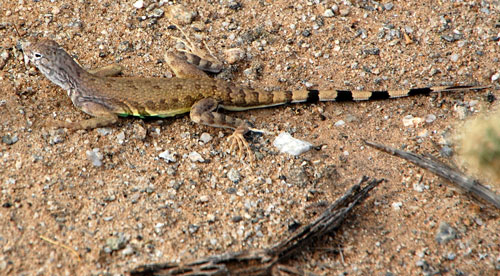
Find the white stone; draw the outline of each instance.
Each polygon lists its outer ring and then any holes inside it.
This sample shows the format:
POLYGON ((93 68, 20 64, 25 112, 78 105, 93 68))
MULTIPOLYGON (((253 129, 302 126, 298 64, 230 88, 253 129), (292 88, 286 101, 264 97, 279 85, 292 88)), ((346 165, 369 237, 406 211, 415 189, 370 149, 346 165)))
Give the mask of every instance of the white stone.
POLYGON ((312 145, 308 142, 293 138, 289 133, 283 132, 278 135, 274 141, 273 144, 281 152, 287 153, 296 156, 301 154, 311 149, 312 145))
POLYGON ((136 1, 133 5, 136 9, 140 9, 144 7, 144 2, 143 0, 140 0, 136 1))

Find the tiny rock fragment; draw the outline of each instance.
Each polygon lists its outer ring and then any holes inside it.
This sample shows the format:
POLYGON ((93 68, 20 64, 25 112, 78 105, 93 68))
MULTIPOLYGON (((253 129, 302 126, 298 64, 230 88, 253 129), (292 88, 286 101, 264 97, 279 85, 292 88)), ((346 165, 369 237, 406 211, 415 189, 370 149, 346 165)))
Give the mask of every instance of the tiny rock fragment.
POLYGON ((233 64, 238 62, 244 59, 246 55, 244 51, 242 49, 238 48, 232 48, 224 51, 225 57, 226 55, 226 60, 229 64, 233 64))
POLYGON ((206 144, 207 143, 211 141, 212 140, 212 136, 208 133, 205 132, 201 134, 200 139, 202 142, 206 144))
POLYGON ((0 70, 6 65, 7 61, 10 57, 9 51, 5 50, 0 54, 0 70))
POLYGON ((491 76, 491 81, 494 82, 498 80, 499 78, 500 80, 500 72, 497 72, 491 76))
POLYGON ((239 182, 241 178, 240 174, 237 169, 232 168, 228 173, 227 175, 228 179, 232 181, 233 183, 237 183, 239 182))
POLYGON ((178 4, 176 5, 170 6, 167 8, 165 16, 174 23, 183 25, 190 24, 194 19, 197 15, 197 12, 189 9, 183 6, 183 5, 178 4))
POLYGON ((139 9, 143 8, 144 6, 144 2, 143 0, 139 0, 137 1, 133 4, 133 6, 134 8, 139 9))
POLYGON ((10 145, 15 144, 18 140, 18 139, 17 135, 12 136, 10 135, 5 135, 3 136, 2 137, 2 142, 8 145, 10 145))
POLYGON ((422 118, 418 117, 413 117, 412 115, 408 115, 403 118, 403 125, 406 127, 417 127, 424 121, 422 118))
POLYGON ((426 114, 425 121, 427 123, 431 123, 435 121, 436 120, 436 116, 433 114, 428 114, 427 116, 426 114))
POLYGON ((349 15, 350 11, 349 8, 345 7, 347 8, 341 8, 339 11, 340 15, 344 17, 348 15, 349 15))
POLYGON ((106 245, 113 251, 119 250, 125 247, 126 243, 126 239, 122 237, 111 237, 106 240, 106 245))
POLYGON ((176 160, 175 153, 170 153, 170 151, 168 150, 165 151, 159 154, 159 157, 163 159, 168 163, 169 162, 176 162, 176 160))
POLYGON ((335 14, 334 14, 333 10, 329 9, 326 9, 324 12, 323 16, 328 18, 333 17, 334 17, 335 14))
POLYGON ((143 126, 138 123, 135 123, 133 127, 133 133, 131 137, 133 139, 139 140, 141 141, 145 140, 145 139, 147 135, 147 131, 143 126))
POLYGON ((311 149, 312 145, 308 142, 293 138, 289 133, 283 132, 278 135, 274 141, 273 144, 281 152, 287 153, 296 156, 301 154, 311 149))
POLYGON ((197 152, 193 151, 194 152, 190 152, 188 156, 191 161, 194 162, 199 162, 201 163, 205 161, 203 157, 197 152))
POLYGON ((390 205, 392 206, 394 210, 400 210, 402 205, 402 202, 394 202, 390 205))
POLYGON ((334 123, 336 124, 333 125, 337 126, 341 126, 345 125, 345 121, 341 120, 338 121, 334 123))
POLYGON ((438 229, 435 237, 436 241, 440 244, 445 244, 450 241, 456 238, 456 230, 452 227, 446 222, 441 222, 438 229))
POLYGON ((94 148, 93 150, 87 150, 86 153, 87 159, 91 162, 93 166, 98 167, 102 166, 102 163, 103 155, 100 153, 98 148, 94 148))
POLYGON ((405 32, 403 34, 405 40, 405 44, 408 45, 413 43, 413 41, 409 35, 405 32))

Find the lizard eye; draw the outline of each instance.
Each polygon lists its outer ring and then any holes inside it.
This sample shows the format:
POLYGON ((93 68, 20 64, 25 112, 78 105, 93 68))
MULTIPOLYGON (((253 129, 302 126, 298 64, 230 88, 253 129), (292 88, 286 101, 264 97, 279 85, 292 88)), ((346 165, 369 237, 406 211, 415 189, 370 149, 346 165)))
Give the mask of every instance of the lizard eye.
POLYGON ((36 59, 39 59, 43 56, 39 53, 35 53, 34 56, 36 59))

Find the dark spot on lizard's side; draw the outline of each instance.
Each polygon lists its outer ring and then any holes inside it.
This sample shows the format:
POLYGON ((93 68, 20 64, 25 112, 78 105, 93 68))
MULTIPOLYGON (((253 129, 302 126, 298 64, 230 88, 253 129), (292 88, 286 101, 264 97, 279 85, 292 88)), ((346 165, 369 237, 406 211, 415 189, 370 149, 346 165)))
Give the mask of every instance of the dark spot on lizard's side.
POLYGON ((114 100, 110 99, 110 103, 108 105, 112 110, 114 109, 123 114, 131 115, 132 113, 132 111, 128 105, 123 102, 118 100, 114 100))
POLYGON ((353 96, 351 91, 347 90, 337 90, 337 98, 336 96, 335 101, 353 101, 353 96))
POLYGON ((373 91, 371 95, 368 100, 378 100, 389 99, 390 97, 390 96, 388 91, 373 91))
POLYGON ((254 91, 248 91, 249 99, 247 101, 250 103, 258 103, 259 101, 259 93, 254 91))
POLYGON ((201 89, 201 85, 199 83, 195 83, 194 85, 196 90, 200 90, 201 89))
POLYGON ((161 99, 159 100, 157 105, 159 110, 164 111, 168 109, 168 105, 165 99, 161 99))
POLYGON ((185 104, 193 105, 192 104, 194 103, 194 99, 189 95, 185 95, 183 99, 185 104))
MULTIPOLYGON (((173 104, 177 104, 179 101, 180 100, 176 97, 174 97, 170 99, 170 103, 173 104)), ((161 100, 165 102, 165 100, 163 99, 161 100)))
POLYGON ((176 84, 175 87, 177 90, 181 90, 185 87, 181 84, 176 84))
POLYGON ((111 88, 112 87, 111 83, 107 82, 105 82, 105 84, 107 88, 111 88))
POLYGON ((293 98, 293 92, 289 90, 285 91, 284 92, 285 102, 288 103, 292 102, 293 98))
POLYGON ((150 100, 149 100, 145 102, 146 108, 150 110, 154 110, 156 109, 156 105, 155 102, 154 102, 150 100))

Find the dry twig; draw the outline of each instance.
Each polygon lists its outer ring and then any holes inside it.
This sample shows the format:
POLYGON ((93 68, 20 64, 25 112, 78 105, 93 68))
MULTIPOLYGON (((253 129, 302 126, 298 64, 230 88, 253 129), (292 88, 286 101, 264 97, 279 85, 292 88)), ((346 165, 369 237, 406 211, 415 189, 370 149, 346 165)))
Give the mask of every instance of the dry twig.
POLYGON ((132 270, 130 274, 134 276, 165 275, 189 276, 198 275, 304 275, 304 271, 279 264, 306 247, 314 240, 338 228, 346 217, 356 205, 362 202, 366 197, 369 192, 383 180, 371 180, 366 187, 362 188, 360 185, 368 180, 368 177, 363 177, 359 184, 355 185, 350 189, 339 199, 328 207, 316 220, 300 229, 291 237, 270 248, 215 255, 184 264, 170 263, 143 265, 132 270))
POLYGON ((483 185, 477 180, 472 178, 453 168, 441 162, 429 159, 413 153, 400 150, 372 142, 364 141, 367 145, 382 151, 404 159, 432 172, 454 184, 464 191, 469 193, 477 199, 483 200, 493 205, 500 210, 500 197, 483 185))
POLYGON ((43 240, 52 244, 56 246, 64 248, 68 250, 76 256, 79 263, 81 261, 80 257, 76 250, 64 244, 60 243, 42 235, 38 236, 43 240))

